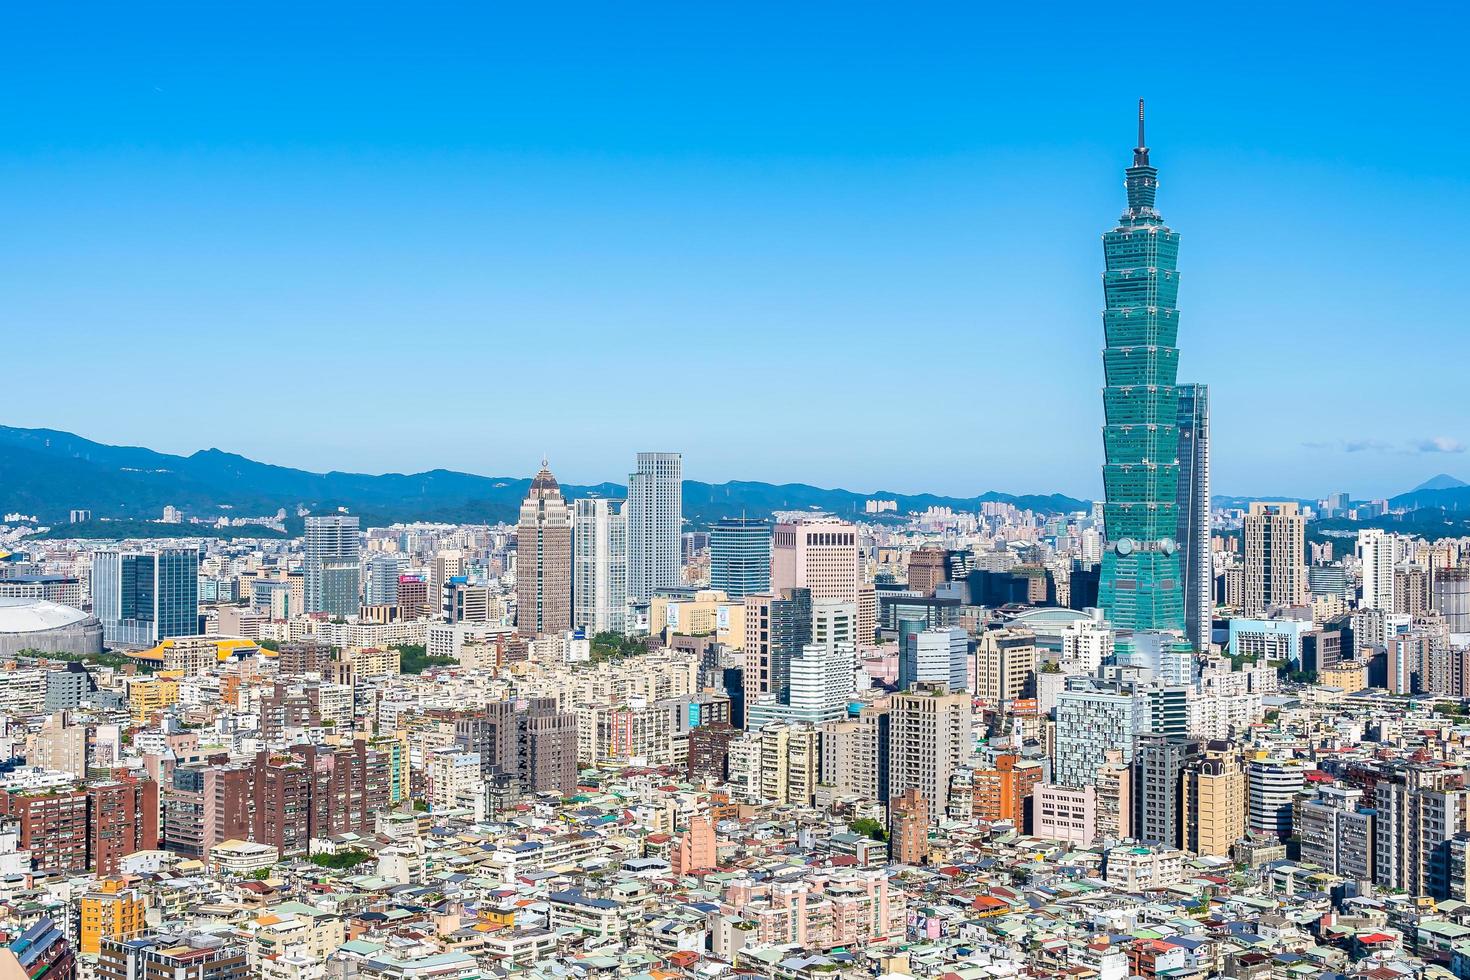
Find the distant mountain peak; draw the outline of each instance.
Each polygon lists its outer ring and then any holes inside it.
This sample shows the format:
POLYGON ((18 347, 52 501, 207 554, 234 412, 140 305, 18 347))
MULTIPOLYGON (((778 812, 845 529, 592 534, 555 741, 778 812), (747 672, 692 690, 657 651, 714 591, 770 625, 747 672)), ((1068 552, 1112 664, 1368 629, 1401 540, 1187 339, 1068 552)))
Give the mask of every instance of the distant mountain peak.
POLYGON ((1439 473, 1414 488, 1409 492, 1455 489, 1470 486, 1464 481, 1444 473, 1439 473))

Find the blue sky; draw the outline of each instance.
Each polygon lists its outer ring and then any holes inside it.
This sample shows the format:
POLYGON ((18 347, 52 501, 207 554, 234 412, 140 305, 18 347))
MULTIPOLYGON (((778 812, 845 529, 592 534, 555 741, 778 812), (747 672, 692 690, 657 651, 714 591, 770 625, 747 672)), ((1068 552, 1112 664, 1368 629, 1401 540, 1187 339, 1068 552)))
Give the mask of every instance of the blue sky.
POLYGON ((212 445, 283 465, 375 471, 444 468, 526 475, 544 452, 568 482, 621 479, 637 449, 682 449, 690 478, 790 480, 863 489, 1099 492, 1101 236, 1119 214, 1137 97, 1146 97, 1163 214, 1182 234, 1181 377, 1213 386, 1217 492, 1384 495, 1444 470, 1470 479, 1470 420, 1457 370, 1470 356, 1470 140, 1461 44, 1470 16, 1451 5, 1235 5, 1220 11, 1097 4, 557 4, 155 4, 13 5, 0 14, 0 323, 9 396, 0 420, 181 453, 212 445))

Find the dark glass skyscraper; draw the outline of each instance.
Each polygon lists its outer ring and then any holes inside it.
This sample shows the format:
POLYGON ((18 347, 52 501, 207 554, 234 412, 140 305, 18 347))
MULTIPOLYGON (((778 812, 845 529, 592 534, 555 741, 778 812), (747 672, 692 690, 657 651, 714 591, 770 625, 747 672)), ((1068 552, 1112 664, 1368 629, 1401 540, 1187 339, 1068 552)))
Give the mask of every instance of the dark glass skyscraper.
POLYGON ((1127 207, 1117 227, 1104 235, 1105 268, 1104 510, 1105 542, 1099 599, 1111 624, 1119 630, 1183 632, 1185 624, 1181 563, 1177 535, 1178 434, 1177 337, 1178 235, 1164 224, 1155 206, 1157 170, 1151 166, 1144 138, 1143 105, 1140 100, 1138 144, 1126 176, 1127 207))
POLYGON ((1178 445, 1179 472, 1176 499, 1178 515, 1176 539, 1180 547, 1186 636, 1196 649, 1204 653, 1209 647, 1214 600, 1213 566, 1211 552, 1210 499, 1210 443, 1208 387, 1202 384, 1183 384, 1179 386, 1178 445))
POLYGON ((733 599, 769 591, 770 584, 772 525, 764 520, 727 517, 710 528, 710 587, 724 592, 733 599))

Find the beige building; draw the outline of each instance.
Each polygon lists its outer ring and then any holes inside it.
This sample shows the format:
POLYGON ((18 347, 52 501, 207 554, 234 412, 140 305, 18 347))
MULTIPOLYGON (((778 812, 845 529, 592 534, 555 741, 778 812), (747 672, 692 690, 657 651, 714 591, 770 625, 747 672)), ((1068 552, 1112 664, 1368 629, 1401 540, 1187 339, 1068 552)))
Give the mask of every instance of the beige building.
POLYGON ((1355 693, 1366 689, 1368 685, 1368 674, 1367 663, 1360 661, 1340 661, 1339 663, 1319 669, 1317 677, 1317 685, 1338 688, 1347 693, 1355 693))
POLYGON ((1006 628, 987 631, 979 639, 976 654, 976 696, 994 703, 1034 696, 1037 655, 1034 635, 1028 631, 1006 628))
POLYGON ((777 524, 773 530, 770 591, 779 595, 784 589, 805 588, 810 590, 812 601, 831 600, 857 604, 857 637, 860 644, 871 644, 876 630, 877 610, 876 592, 865 582, 864 565, 857 529, 852 523, 828 517, 821 517, 777 524))
POLYGON ((1242 609, 1246 616, 1261 616, 1268 608, 1306 605, 1309 599, 1305 542, 1305 519, 1296 503, 1252 502, 1244 521, 1244 554, 1242 609))
POLYGON ((522 503, 518 525, 516 585, 518 630, 524 634, 556 633, 570 630, 572 623, 572 513, 544 459, 542 468, 533 479, 528 495, 522 503))
POLYGON ((56 712, 47 717, 35 734, 27 736, 25 750, 27 763, 32 766, 73 774, 79 779, 86 779, 87 770, 87 728, 83 725, 68 725, 66 712, 56 712))
POLYGON ((898 796, 908 789, 916 789, 930 804, 929 812, 936 817, 947 812, 951 779, 971 752, 972 702, 969 692, 950 693, 946 685, 921 682, 908 691, 892 695, 891 702, 890 796, 898 796))
POLYGON ((1185 770, 1183 781, 1184 849, 1199 855, 1228 857, 1232 846, 1245 835, 1247 794, 1245 773, 1238 754, 1227 742, 1209 742, 1185 770))

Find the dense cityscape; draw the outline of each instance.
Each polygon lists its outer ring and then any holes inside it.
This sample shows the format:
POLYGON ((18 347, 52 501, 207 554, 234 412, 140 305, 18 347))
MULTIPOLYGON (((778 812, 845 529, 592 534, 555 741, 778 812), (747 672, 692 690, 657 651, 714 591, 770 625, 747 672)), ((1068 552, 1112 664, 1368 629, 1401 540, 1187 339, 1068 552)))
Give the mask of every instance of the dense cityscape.
POLYGON ((877 494, 853 514, 798 508, 693 519, 686 511, 683 453, 638 452, 617 495, 565 493, 550 459, 527 481, 514 522, 369 521, 349 507, 291 499, 260 515, 170 504, 149 517, 107 511, 86 489, 3 515, 0 541, 0 976, 115 980, 587 978, 826 980, 872 978, 1144 980, 1470 977, 1470 534, 1426 532, 1422 508, 1385 499, 1227 500, 1211 496, 1210 379, 1179 380, 1178 234, 1163 221, 1141 102, 1122 219, 1103 235, 1103 499, 1071 509, 1005 500, 914 509, 877 494))

